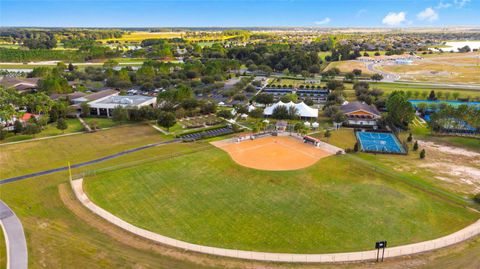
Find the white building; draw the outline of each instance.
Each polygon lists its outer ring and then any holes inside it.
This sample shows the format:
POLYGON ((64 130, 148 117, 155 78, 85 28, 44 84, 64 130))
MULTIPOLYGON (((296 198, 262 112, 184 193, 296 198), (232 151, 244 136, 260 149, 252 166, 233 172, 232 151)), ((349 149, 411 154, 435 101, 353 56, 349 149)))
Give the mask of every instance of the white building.
POLYGON ((150 106, 154 107, 157 101, 156 97, 146 96, 141 95, 121 96, 107 96, 88 103, 90 107, 90 115, 95 116, 102 116, 111 117, 113 109, 119 106, 127 108, 139 108, 145 106, 150 106))
POLYGON ((296 104, 294 102, 284 103, 280 101, 270 106, 266 107, 264 110, 264 115, 268 117, 272 115, 275 108, 279 106, 284 106, 288 109, 291 107, 295 107, 297 111, 298 116, 302 118, 318 118, 318 109, 315 109, 310 107, 303 102, 296 104))

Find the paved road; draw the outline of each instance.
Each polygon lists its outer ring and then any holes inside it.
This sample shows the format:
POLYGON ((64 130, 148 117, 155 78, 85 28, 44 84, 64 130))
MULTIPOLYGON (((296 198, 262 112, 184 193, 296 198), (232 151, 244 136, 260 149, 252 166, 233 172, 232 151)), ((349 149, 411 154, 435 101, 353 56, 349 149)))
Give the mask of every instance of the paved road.
POLYGON ((375 73, 381 74, 384 78, 382 81, 383 82, 392 82, 396 81, 400 79, 400 76, 395 74, 388 73, 377 69, 376 67, 377 63, 373 62, 367 64, 367 69, 375 73))
MULTIPOLYGON (((165 141, 157 143, 147 145, 135 148, 117 153, 100 158, 80 163, 72 165, 71 164, 71 168, 76 168, 85 166, 105 161, 131 153, 143 150, 149 148, 161 145, 176 143, 182 141, 179 139, 175 139, 173 140, 165 141)), ((33 177, 45 175, 67 170, 69 166, 65 166, 56 168, 19 176, 4 179, 0 180, 0 185, 17 181, 33 177)))
POLYGON ((6 242, 7 256, 7 269, 28 269, 28 254, 26 241, 24 233, 23 227, 20 221, 14 213, 4 202, 0 200, 0 224, 3 230, 6 242))
MULTIPOLYGON (((377 251, 375 250, 345 253, 311 254, 279 253, 272 253, 219 248, 194 244, 164 236, 135 226, 125 221, 93 203, 84 192, 83 187, 83 179, 78 179, 71 182, 73 190, 78 200, 86 207, 94 213, 111 223, 138 236, 166 245, 190 251, 219 256, 261 261, 285 262, 306 263, 339 262, 343 262, 375 260, 377 251)), ((412 244, 388 248, 385 251, 385 258, 409 255, 434 250, 455 244, 480 234, 480 220, 463 229, 452 234, 433 240, 412 244)))

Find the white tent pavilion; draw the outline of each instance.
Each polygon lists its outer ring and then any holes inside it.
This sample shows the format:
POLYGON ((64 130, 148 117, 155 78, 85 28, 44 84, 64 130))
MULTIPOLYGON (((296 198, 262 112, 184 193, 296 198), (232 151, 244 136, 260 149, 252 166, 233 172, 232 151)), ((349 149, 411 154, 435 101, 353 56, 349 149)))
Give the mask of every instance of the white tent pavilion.
POLYGON ((306 121, 305 123, 304 121, 304 124, 306 127, 310 127, 311 126, 310 122, 306 121))
POLYGON ((313 128, 318 128, 319 127, 319 123, 317 122, 313 122, 312 125, 313 128))
POLYGON ((315 109, 310 107, 303 102, 296 104, 295 103, 291 101, 288 103, 284 103, 280 101, 270 106, 266 107, 264 111, 264 115, 266 116, 270 116, 272 115, 275 108, 279 106, 284 106, 288 108, 292 107, 296 107, 297 113, 301 118, 318 118, 318 109, 315 109))

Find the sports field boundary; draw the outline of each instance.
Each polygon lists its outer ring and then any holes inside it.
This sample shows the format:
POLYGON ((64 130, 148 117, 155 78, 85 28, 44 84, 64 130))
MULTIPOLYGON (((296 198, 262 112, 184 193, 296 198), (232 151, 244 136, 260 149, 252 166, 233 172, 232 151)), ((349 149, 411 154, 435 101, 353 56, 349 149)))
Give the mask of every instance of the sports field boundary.
MULTIPOLYGON (((155 242, 160 244, 194 252, 224 257, 261 261, 276 262, 299 263, 325 263, 340 262, 367 261, 376 259, 377 250, 342 253, 314 254, 278 253, 260 252, 212 247, 194 244, 164 236, 138 227, 127 222, 100 207, 91 201, 83 190, 83 178, 70 181, 73 192, 80 203, 92 212, 107 221, 117 226, 138 236, 155 242)), ((407 255, 415 254, 442 248, 459 243, 480 234, 480 219, 476 222, 458 231, 443 237, 427 241, 395 247, 385 249, 385 258, 397 257, 407 255)))

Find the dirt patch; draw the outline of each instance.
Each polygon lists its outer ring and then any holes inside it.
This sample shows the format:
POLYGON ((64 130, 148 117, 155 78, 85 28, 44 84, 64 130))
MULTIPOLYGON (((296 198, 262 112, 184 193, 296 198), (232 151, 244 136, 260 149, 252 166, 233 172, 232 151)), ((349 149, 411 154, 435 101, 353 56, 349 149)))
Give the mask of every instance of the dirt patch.
POLYGON ((435 178, 444 182, 455 185, 457 190, 464 190, 461 192, 474 194, 480 191, 480 153, 461 148, 444 145, 428 141, 418 141, 420 147, 426 149, 428 157, 423 164, 419 165, 420 168, 424 168, 435 174, 435 178))
POLYGON ((331 155, 332 154, 310 144, 303 143, 300 139, 287 136, 279 136, 277 137, 269 136, 266 137, 243 141, 241 142, 225 141, 212 142, 212 144, 227 152, 232 158, 236 162, 240 165, 261 170, 277 171, 301 169, 312 165, 320 159, 331 155))
POLYGON ((467 150, 462 148, 454 147, 447 146, 434 143, 435 142, 421 141, 419 140, 418 142, 421 147, 424 147, 436 149, 442 152, 447 154, 460 155, 468 157, 480 157, 480 153, 479 153, 472 151, 467 150))

